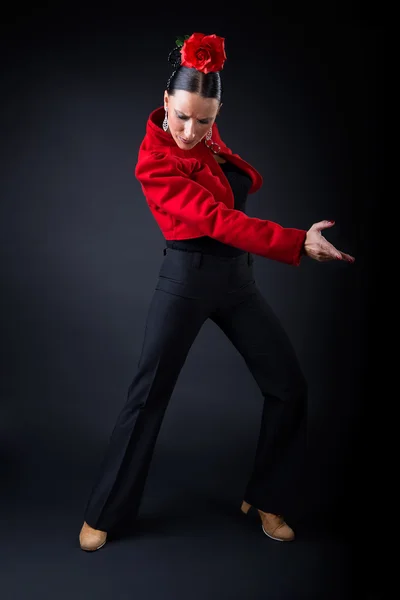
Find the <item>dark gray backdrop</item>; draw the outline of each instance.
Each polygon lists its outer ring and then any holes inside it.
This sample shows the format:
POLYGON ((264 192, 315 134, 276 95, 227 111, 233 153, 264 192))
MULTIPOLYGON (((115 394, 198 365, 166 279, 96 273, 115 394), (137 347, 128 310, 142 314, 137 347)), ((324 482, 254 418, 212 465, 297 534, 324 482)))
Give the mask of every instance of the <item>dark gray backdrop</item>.
MULTIPOLYGON (((372 313, 372 252, 380 154, 378 147, 378 28, 366 21, 309 20, 275 14, 269 19, 242 17, 187 18, 176 9, 153 18, 46 11, 9 20, 3 27, 3 49, 1 135, 1 283, 2 313, 1 446, 3 515, 10 521, 58 510, 77 532, 91 481, 135 371, 141 347, 145 318, 162 258, 163 239, 149 211, 133 171, 149 112, 162 104, 164 87, 172 69, 166 59, 177 35, 200 31, 225 36, 227 59, 223 73, 224 103, 217 122, 225 142, 264 175, 264 187, 248 200, 248 214, 305 229, 325 218, 337 221, 325 235, 337 247, 357 257, 354 265, 337 263, 321 264, 305 258, 297 269, 255 256, 257 283, 284 324, 296 348, 309 383, 311 448, 307 507, 301 507, 316 525, 336 525, 347 511, 358 507, 366 485, 362 470, 370 458, 365 440, 370 413, 364 392, 373 385, 370 365, 372 313)), ((262 396, 241 358, 213 323, 207 323, 198 336, 179 379, 160 433, 145 494, 145 502, 154 502, 160 511, 180 495, 185 498, 212 495, 227 503, 238 503, 252 464, 262 407, 262 396)))

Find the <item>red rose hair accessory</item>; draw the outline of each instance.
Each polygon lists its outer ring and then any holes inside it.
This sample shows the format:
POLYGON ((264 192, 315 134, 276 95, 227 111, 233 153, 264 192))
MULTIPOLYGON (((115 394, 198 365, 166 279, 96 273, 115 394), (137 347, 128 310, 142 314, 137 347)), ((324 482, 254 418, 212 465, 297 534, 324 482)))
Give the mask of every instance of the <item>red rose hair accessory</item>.
POLYGON ((206 74, 212 72, 216 72, 221 71, 227 58, 225 51, 225 38, 215 35, 217 34, 205 35, 202 33, 194 33, 190 36, 187 35, 182 38, 177 38, 176 43, 177 47, 181 47, 180 52, 181 56, 180 65, 185 67, 194 68, 206 74))

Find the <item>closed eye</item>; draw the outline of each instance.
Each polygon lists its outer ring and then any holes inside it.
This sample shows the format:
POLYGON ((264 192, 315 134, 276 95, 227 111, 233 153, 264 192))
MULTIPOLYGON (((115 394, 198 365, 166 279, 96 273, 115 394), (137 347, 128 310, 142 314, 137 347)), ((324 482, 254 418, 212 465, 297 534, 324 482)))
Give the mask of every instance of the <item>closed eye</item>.
MULTIPOLYGON (((204 121, 205 120, 198 120, 199 123, 204 124, 208 124, 209 122, 208 120, 204 121)), ((185 117, 183 116, 177 115, 179 119, 184 120, 185 120, 189 117, 185 117)))

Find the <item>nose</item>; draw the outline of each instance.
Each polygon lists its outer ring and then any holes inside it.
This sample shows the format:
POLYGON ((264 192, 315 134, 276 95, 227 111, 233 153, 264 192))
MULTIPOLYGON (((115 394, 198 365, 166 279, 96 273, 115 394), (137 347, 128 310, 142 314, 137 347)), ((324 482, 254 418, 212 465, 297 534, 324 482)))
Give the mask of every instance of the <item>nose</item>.
POLYGON ((184 138, 189 141, 192 141, 195 137, 196 133, 195 132, 195 128, 194 124, 188 123, 189 122, 185 123, 184 134, 184 138))

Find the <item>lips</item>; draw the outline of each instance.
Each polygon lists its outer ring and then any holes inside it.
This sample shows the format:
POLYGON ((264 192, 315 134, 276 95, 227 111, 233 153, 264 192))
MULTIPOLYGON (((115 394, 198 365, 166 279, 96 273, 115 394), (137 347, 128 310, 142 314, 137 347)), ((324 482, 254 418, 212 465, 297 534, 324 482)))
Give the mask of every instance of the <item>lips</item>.
POLYGON ((192 141, 185 140, 185 139, 179 136, 179 138, 183 143, 187 143, 188 144, 192 143, 192 141))

